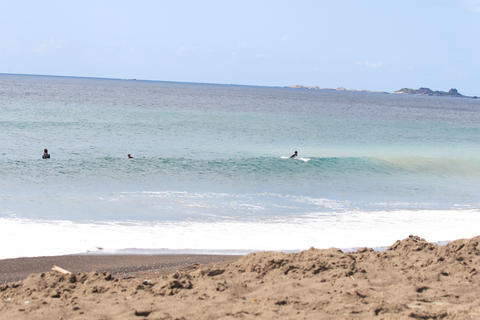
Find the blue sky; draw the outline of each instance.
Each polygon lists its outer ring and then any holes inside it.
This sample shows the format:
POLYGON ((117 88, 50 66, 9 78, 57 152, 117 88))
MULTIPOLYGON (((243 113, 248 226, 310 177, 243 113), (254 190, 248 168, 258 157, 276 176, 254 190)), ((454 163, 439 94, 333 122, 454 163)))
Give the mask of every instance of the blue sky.
POLYGON ((417 0, 395 1, 384 0, 274 1, 209 1, 85 0, 79 1, 19 0, 0 2, 0 73, 17 73, 148 79, 156 80, 263 85, 287 85, 296 84, 392 91, 400 88, 425 86, 441 90, 457 87, 463 94, 480 95, 480 0, 417 0))

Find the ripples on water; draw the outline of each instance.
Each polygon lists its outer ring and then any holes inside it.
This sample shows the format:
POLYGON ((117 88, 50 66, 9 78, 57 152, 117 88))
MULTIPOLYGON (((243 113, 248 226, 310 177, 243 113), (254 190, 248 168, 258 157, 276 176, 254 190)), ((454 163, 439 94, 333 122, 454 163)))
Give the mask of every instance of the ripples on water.
POLYGON ((0 190, 2 205, 0 216, 75 220, 222 221, 226 219, 259 221, 303 217, 315 212, 333 212, 412 209, 478 208, 480 201, 480 102, 476 100, 363 93, 298 90, 293 89, 135 81, 0 75, 0 139, 2 143, 0 171, 3 181, 0 190), (39 160, 44 147, 48 147, 53 157, 48 161, 39 160), (285 159, 296 149, 306 161, 285 159), (126 153, 130 153, 136 158, 127 160, 126 153))

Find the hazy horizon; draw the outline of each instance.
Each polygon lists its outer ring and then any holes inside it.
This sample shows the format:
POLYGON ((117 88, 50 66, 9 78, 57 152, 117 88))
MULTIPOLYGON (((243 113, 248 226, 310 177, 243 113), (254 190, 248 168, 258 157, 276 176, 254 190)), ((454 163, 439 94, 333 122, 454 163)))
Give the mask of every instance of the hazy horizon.
POLYGON ((344 87, 353 89, 391 92, 404 87, 415 88, 424 87, 445 91, 456 87, 463 95, 480 96, 480 68, 480 44, 477 40, 480 27, 480 0, 428 0, 420 2, 410 0, 399 3, 376 0, 361 2, 351 0, 331 1, 301 1, 294 4, 288 1, 241 2, 201 1, 160 2, 147 0, 136 3, 109 0, 98 2, 90 0, 74 3, 51 0, 40 2, 26 0, 16 3, 8 2, 0 4, 2 14, 0 33, 0 73, 18 74, 151 80, 160 81, 271 86, 286 86, 296 84, 326 88, 344 87))
MULTIPOLYGON (((0 75, 15 76, 49 77, 70 78, 81 78, 90 79, 107 80, 130 81, 140 81, 163 82, 167 83, 190 84, 220 85, 235 86, 265 87, 270 88, 290 88, 295 89, 294 86, 297 85, 304 85, 300 83, 279 85, 270 85, 248 84, 227 83, 207 82, 174 81, 169 80, 153 79, 122 78, 104 77, 87 76, 65 75, 41 74, 32 74, 10 73, 0 73, 0 75)), ((363 91, 383 93, 393 93, 398 90, 406 88, 414 89, 418 89, 422 87, 415 88, 405 87, 406 86, 390 91, 384 91, 372 89, 353 88, 337 87, 318 87, 313 89, 320 90, 330 90, 345 89, 348 91, 363 91)), ((464 95, 461 89, 457 88, 452 89, 457 89, 459 93, 467 97, 477 97, 464 95)), ((310 86, 304 86, 307 88, 297 88, 300 89, 309 89, 315 87, 315 85, 310 86)), ((435 88, 428 88, 434 91, 440 91, 435 88)), ((445 90, 439 90, 448 92, 449 89, 445 90)))

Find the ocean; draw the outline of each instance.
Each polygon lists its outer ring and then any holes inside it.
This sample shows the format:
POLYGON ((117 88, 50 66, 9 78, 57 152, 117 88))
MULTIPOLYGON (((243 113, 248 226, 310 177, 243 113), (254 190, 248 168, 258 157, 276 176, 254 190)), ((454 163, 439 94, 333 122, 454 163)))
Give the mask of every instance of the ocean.
POLYGON ((296 89, 289 88, 64 77, 10 75, 0 74, 0 226, 1 258, 90 252, 213 253, 243 253, 258 250, 296 250, 332 247, 386 246, 412 233, 431 241, 442 241, 478 235, 480 220, 480 99, 420 96, 348 91, 296 89), (48 148, 51 158, 42 161, 43 148, 48 148), (299 154, 297 160, 288 158, 296 149, 299 154))

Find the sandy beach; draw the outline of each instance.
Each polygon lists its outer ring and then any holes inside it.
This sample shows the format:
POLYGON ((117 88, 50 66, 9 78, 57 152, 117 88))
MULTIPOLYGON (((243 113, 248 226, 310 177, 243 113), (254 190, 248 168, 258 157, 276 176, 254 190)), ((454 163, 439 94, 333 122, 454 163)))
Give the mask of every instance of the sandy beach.
POLYGON ((395 243, 382 253, 364 247, 355 252, 343 252, 337 249, 318 250, 313 248, 299 253, 258 252, 241 257, 209 256, 72 256, 6 260, 0 261, 3 281, 12 280, 28 270, 35 271, 23 280, 0 285, 0 319, 391 319, 480 319, 480 237, 454 241, 445 246, 437 246, 415 235, 395 243), (73 273, 43 272, 54 262, 66 269, 70 268, 73 273), (85 272, 90 267, 111 271, 85 272))

